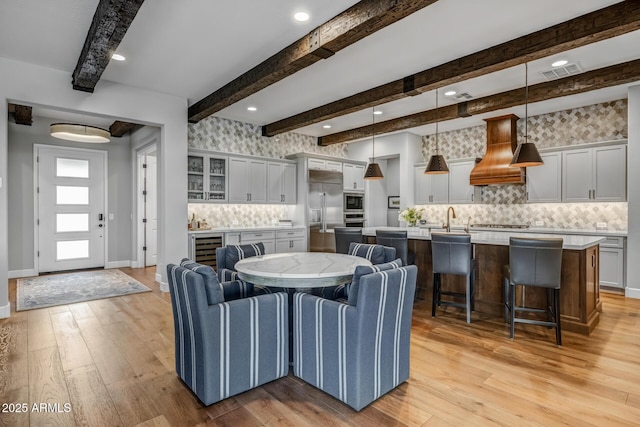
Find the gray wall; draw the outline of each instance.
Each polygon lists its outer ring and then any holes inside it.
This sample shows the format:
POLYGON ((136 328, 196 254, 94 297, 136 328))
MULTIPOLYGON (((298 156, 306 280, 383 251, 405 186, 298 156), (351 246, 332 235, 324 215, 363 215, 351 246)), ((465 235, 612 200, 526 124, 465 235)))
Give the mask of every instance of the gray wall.
MULTIPOLYGON (((400 162, 399 157, 387 159, 387 171, 385 177, 387 196, 400 196, 400 183, 399 181, 401 172, 400 169, 400 162)), ((399 226, 398 214, 400 210, 396 209, 389 209, 387 212, 387 226, 399 226)), ((388 200, 387 205, 388 207, 388 200)))
POLYGON ((11 178, 8 183, 8 235, 10 246, 8 257, 8 271, 33 269, 34 237, 34 197, 33 144, 40 144, 106 150, 108 154, 108 213, 114 214, 114 219, 108 221, 108 240, 107 262, 127 261, 131 259, 132 188, 131 155, 129 137, 115 138, 108 144, 93 144, 75 143, 54 138, 49 135, 49 125, 57 120, 35 117, 32 126, 17 125, 9 122, 8 139, 8 174, 11 178))
POLYGON ((628 113, 628 138, 627 157, 628 167, 627 172, 628 184, 628 228, 626 276, 627 280, 625 291, 627 297, 640 298, 640 265, 637 260, 640 259, 640 168, 636 167, 636 163, 640 157, 640 84, 629 88, 628 97, 629 106, 628 113))

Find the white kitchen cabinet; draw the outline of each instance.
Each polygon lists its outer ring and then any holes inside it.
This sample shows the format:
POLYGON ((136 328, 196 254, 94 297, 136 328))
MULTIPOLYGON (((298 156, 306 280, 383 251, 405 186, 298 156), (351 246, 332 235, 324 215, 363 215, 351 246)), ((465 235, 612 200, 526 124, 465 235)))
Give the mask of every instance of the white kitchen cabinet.
POLYGON ((345 163, 343 165, 343 187, 345 191, 364 191, 365 187, 364 180, 365 166, 353 164, 345 163))
POLYGON ((600 260, 599 267, 600 285, 605 287, 616 288, 625 288, 625 282, 624 274, 625 270, 625 258, 624 237, 608 237, 605 241, 600 244, 600 260))
POLYGON ((224 234, 224 241, 225 245, 240 245, 241 241, 240 232, 229 232, 224 234))
POLYGON ((416 205, 433 204, 444 204, 448 203, 449 189, 449 185, 448 174, 424 174, 425 166, 414 166, 414 202, 416 205))
POLYGON ((448 166, 450 171, 449 176, 448 190, 449 192, 448 203, 474 203, 474 186, 470 185, 469 180, 470 174, 475 165, 475 161, 464 161, 460 162, 450 162, 448 166))
POLYGON ((306 229, 286 229, 284 230, 276 230, 276 253, 295 252, 304 252, 307 250, 305 237, 306 233, 306 229))
POLYGON ((267 202, 278 204, 296 204, 296 165, 288 163, 269 162, 267 166, 267 202))
POLYGON ((626 145, 612 145, 606 146, 568 150, 563 152, 562 178, 562 184, 563 202, 612 201, 626 201, 626 145))
POLYGON ((214 156, 193 152, 189 152, 188 157, 188 202, 227 202, 227 157, 214 156))
MULTIPOLYGON (((562 202, 562 172, 562 152, 552 152, 550 153, 541 153, 541 157, 544 163, 542 166, 530 167, 526 169, 527 191, 527 200, 530 202, 562 202)), ((579 161, 579 155, 578 158, 569 160, 572 162, 579 161)))
POLYGON ((331 171, 342 172, 342 163, 338 161, 327 160, 314 158, 308 158, 308 169, 313 170, 324 170, 331 171))
POLYGON ((259 159, 241 158, 229 157, 229 203, 267 203, 267 162, 259 159))
POLYGON ((240 233, 240 244, 244 245, 246 244, 257 243, 261 242, 264 246, 266 254, 275 253, 275 230, 266 230, 264 231, 244 231, 240 233))

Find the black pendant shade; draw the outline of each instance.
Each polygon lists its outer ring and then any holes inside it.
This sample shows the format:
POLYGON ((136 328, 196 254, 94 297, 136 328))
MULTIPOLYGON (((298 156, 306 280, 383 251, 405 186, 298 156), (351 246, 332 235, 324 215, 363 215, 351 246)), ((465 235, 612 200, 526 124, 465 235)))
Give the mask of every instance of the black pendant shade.
POLYGON ((370 163, 369 163, 365 172, 364 179, 369 180, 379 180, 384 178, 380 167, 378 163, 372 162, 370 163))
POLYGON ((544 164, 539 153, 534 143, 525 142, 518 145, 518 146, 511 161, 510 166, 515 167, 526 167, 539 166, 544 164))
POLYGON ((431 156, 430 160, 424 173, 427 174, 445 174, 449 173, 449 169, 446 162, 444 155, 436 154, 431 156))

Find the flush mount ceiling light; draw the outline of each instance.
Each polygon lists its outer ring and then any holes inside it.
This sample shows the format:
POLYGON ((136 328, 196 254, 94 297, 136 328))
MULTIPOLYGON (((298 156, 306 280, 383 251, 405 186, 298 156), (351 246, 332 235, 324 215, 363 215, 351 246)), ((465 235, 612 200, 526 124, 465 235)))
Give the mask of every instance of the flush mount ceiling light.
POLYGON ((449 169, 445 159, 443 155, 439 154, 438 135, 438 123, 439 119, 438 100, 438 90, 436 90, 436 131, 435 135, 436 143, 436 151, 434 155, 432 155, 426 168, 424 172, 426 174, 449 174, 449 169))
POLYGON ((372 161, 368 165, 364 177, 365 180, 379 180, 384 178, 383 174, 378 163, 375 162, 375 117, 376 111, 374 106, 373 110, 372 131, 372 161))
POLYGON ((528 135, 528 64, 525 62, 525 132, 523 138, 523 142, 518 145, 509 166, 516 167, 531 167, 544 165, 537 148, 534 143, 529 143, 528 140, 529 136, 528 135))
POLYGON ((332 126, 327 124, 322 126, 324 129, 330 129, 331 127, 332 126))
POLYGON ((247 106, 247 110, 252 112, 257 111, 257 108, 253 106, 249 106, 248 108, 247 106))
POLYGON ((125 56, 122 55, 117 53, 113 53, 115 54, 112 54, 111 58, 117 61, 124 61, 126 59, 125 56))
POLYGON ((453 90, 450 90, 446 92, 443 94, 446 96, 452 96, 456 94, 457 92, 453 90))
POLYGON ((305 22, 309 20, 310 16, 308 13, 300 11, 294 14, 294 19, 297 21, 301 22, 305 22))
POLYGON ((551 65, 554 67, 558 67, 566 65, 569 62, 566 60, 560 60, 553 62, 551 65))
POLYGON ((66 123, 55 123, 50 125, 50 133, 53 137, 70 141, 92 143, 106 143, 110 141, 110 132, 104 129, 92 126, 66 123))
POLYGON ((383 114, 382 111, 378 110, 376 110, 372 113, 375 115, 379 115, 383 114))

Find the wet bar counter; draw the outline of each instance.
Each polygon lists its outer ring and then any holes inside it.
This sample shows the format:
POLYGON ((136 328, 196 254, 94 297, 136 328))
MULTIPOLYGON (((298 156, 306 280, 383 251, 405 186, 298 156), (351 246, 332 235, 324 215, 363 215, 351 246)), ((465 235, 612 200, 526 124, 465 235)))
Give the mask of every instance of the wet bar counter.
MULTIPOLYGON (((561 298, 561 319, 564 330, 587 335, 598 325, 601 308, 599 293, 599 243, 606 239, 602 236, 594 236, 482 231, 472 231, 471 235, 477 267, 476 274, 476 309, 473 320, 480 318, 503 316, 504 310, 503 277, 503 266, 509 263, 509 237, 562 237, 564 242, 563 247, 561 298)), ((409 229, 408 233, 409 241, 409 250, 415 253, 418 270, 417 298, 431 300, 432 292, 431 233, 426 229, 409 229)), ((546 301, 545 289, 527 288, 526 301, 528 306, 544 308, 546 301)), ((463 277, 443 276, 443 287, 460 292, 464 292, 464 281, 463 277)), ((375 243, 375 228, 364 228, 363 234, 368 242, 375 243)), ((400 228, 379 227, 388 230, 404 230, 400 228)), ((518 292, 515 297, 519 298, 520 286, 518 292)))

